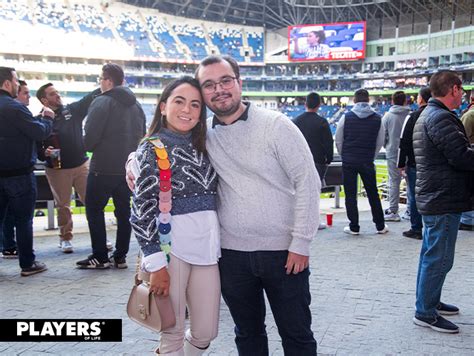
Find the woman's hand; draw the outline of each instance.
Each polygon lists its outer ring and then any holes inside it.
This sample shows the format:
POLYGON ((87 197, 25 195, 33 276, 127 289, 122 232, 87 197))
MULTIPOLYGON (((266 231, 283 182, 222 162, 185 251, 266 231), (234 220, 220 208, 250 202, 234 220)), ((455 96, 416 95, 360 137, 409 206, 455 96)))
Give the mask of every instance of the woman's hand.
POLYGON ((169 295, 170 281, 170 277, 165 266, 163 268, 150 274, 150 292, 166 297, 169 295))

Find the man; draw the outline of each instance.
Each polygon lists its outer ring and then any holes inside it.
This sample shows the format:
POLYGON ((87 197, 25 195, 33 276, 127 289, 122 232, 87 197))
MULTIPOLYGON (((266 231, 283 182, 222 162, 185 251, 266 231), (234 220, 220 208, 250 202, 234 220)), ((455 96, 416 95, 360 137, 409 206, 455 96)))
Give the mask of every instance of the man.
MULTIPOLYGON (((317 345, 311 329, 311 321, 309 279, 309 250, 311 240, 317 231, 319 211, 319 195, 321 185, 308 146, 299 130, 283 115, 242 101, 242 84, 238 63, 230 57, 209 56, 203 60, 196 71, 196 77, 200 83, 204 100, 209 109, 215 114, 209 127, 206 146, 212 163, 219 176, 218 191, 218 214, 221 227, 222 256, 219 262, 222 293, 235 323, 236 343, 239 355, 268 355, 268 342, 265 326, 265 308, 264 291, 267 296, 281 337, 285 355, 316 355, 317 345)), ((133 174, 129 166, 129 177, 133 180, 133 174)))
POLYGON ((219 176, 218 195, 218 212, 221 229, 222 257, 219 262, 223 295, 235 323, 236 343, 240 355, 268 355, 268 342, 265 329, 265 313, 264 290, 271 306, 282 341, 285 355, 316 355, 316 345, 311 328, 309 277, 309 246, 318 226, 319 202, 320 181, 316 173, 311 154, 302 135, 285 116, 241 102, 242 84, 237 63, 230 57, 211 57, 203 60, 195 73, 200 83, 204 100, 209 109, 215 114, 207 139, 207 148, 211 161, 219 176))
MULTIPOLYGON (((7 207, 11 210, 14 217, 14 224, 16 228, 18 253, 22 276, 27 276, 47 270, 46 264, 36 261, 33 249, 33 215, 36 198, 36 181, 33 171, 37 156, 35 142, 45 139, 50 133, 52 128, 52 122, 41 118, 35 119, 25 105, 14 100, 18 92, 19 84, 16 72, 13 68, 0 67, 0 231, 3 231, 3 222, 7 207)), ((43 112, 44 116, 54 117, 54 113, 46 108, 43 112)))
POLYGON ((330 127, 328 121, 319 115, 317 113, 321 104, 321 99, 318 93, 312 92, 307 95, 305 105, 307 111, 294 119, 294 122, 300 130, 308 143, 318 173, 323 187, 325 186, 325 177, 328 166, 333 161, 333 147, 334 143, 330 127))
POLYGON ((360 175, 365 188, 371 209, 373 220, 378 234, 385 234, 389 231, 385 224, 383 211, 377 188, 374 160, 384 143, 384 130, 381 124, 381 117, 369 106, 369 92, 364 89, 358 89, 354 95, 354 107, 345 113, 338 123, 335 136, 337 149, 342 158, 343 174, 343 184, 346 197, 345 201, 347 214, 350 224, 343 229, 346 234, 359 235, 360 231, 357 201, 357 176, 360 175))
POLYGON ((54 111, 55 115, 52 134, 44 141, 39 144, 39 158, 46 161, 46 174, 54 199, 57 211, 57 217, 59 229, 59 247, 65 253, 72 253, 73 223, 70 205, 73 186, 81 201, 85 204, 86 187, 89 163, 82 137, 82 122, 87 113, 88 108, 95 95, 100 93, 99 89, 86 96, 77 102, 64 106, 60 95, 52 83, 47 83, 39 88, 36 94, 37 99, 45 106, 54 111), (52 154, 56 148, 60 150, 60 166, 54 166, 52 154))
MULTIPOLYGON (((473 89, 470 96, 471 102, 468 109, 461 118, 463 124, 468 138, 471 146, 474 146, 474 89, 473 89)), ((474 210, 470 210, 462 213, 461 217, 461 221, 460 225, 459 230, 474 231, 474 210)))
POLYGON ((413 320, 416 325, 427 327, 440 332, 449 333, 456 333, 460 330, 456 325, 441 316, 458 314, 459 308, 441 302, 441 292, 447 274, 453 265, 456 240, 462 212, 472 210, 470 198, 472 186, 472 176, 474 169, 474 150, 470 145, 461 122, 453 111, 460 106, 463 93, 462 83, 455 71, 441 71, 431 76, 430 87, 433 96, 415 124, 413 139, 417 173, 416 178, 416 203, 423 220, 423 239, 418 270, 416 294, 416 312, 413 320))
MULTIPOLYGON (((322 187, 326 187, 325 178, 329 164, 333 161, 333 149, 334 143, 331 130, 328 121, 324 118, 317 114, 317 112, 321 104, 321 99, 318 93, 312 92, 307 95, 305 104, 306 112, 296 117, 293 121, 300 130, 305 138, 308 144, 313 157, 314 163, 320 178, 322 187)), ((327 225, 321 222, 318 229, 324 229, 327 225)))
POLYGON ((127 268, 126 258, 129 248, 131 231, 130 218, 130 201, 131 193, 127 186, 124 165, 130 152, 135 150, 140 140, 145 135, 145 115, 133 92, 123 85, 124 73, 121 67, 113 63, 109 63, 103 66, 100 78, 100 87, 102 94, 95 98, 89 109, 85 126, 84 142, 86 150, 93 152, 87 181, 86 200, 86 212, 91 236, 92 254, 86 259, 77 262, 78 268, 89 269, 104 269, 110 267, 106 242, 106 233, 104 213, 104 209, 110 197, 113 198, 115 209, 114 213, 117 220, 116 248, 111 259, 116 268, 127 268))
POLYGON ((406 104, 406 94, 402 91, 396 91, 392 96, 392 105, 382 118, 382 125, 384 129, 385 140, 384 145, 386 152, 387 165, 389 178, 389 208, 385 210, 385 221, 401 221, 400 217, 398 213, 399 207, 401 174, 397 166, 398 151, 400 144, 400 138, 403 124, 409 113, 409 108, 406 104))
POLYGON ((428 87, 420 89, 417 98, 418 109, 410 114, 405 121, 400 140, 400 147, 398 159, 398 166, 401 175, 406 177, 408 185, 407 188, 407 196, 409 204, 410 214, 409 213, 411 226, 410 230, 402 232, 402 235, 406 237, 421 240, 422 238, 422 229, 423 225, 421 216, 418 211, 416 204, 415 194, 416 172, 416 167, 415 156, 413 148, 413 132, 415 124, 421 114, 426 107, 428 101, 431 97, 431 91, 428 87))
POLYGON ((25 106, 29 106, 30 102, 29 102, 31 97, 30 94, 30 92, 28 86, 26 82, 22 80, 19 80, 19 85, 18 96, 17 94, 16 100, 25 105, 25 106))
MULTIPOLYGON (((18 258, 18 253, 15 238, 15 228, 14 217, 12 211, 7 207, 3 224, 3 230, 4 231, 0 230, 0 241, 2 244, 2 254, 3 258, 7 259, 11 259, 18 258)), ((29 102, 30 96, 28 87, 26 82, 22 80, 18 80, 19 86, 17 97, 14 99, 25 106, 29 106, 29 102)))

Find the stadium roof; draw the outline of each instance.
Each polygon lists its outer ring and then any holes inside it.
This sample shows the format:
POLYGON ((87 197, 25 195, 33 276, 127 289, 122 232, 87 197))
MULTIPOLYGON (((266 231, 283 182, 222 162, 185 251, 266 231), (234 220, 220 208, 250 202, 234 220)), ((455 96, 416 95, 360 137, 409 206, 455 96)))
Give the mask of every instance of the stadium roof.
POLYGON ((179 16, 202 19, 210 21, 222 21, 233 23, 265 27, 269 29, 276 29, 285 27, 289 25, 327 23, 335 22, 388 19, 396 24, 401 18, 416 18, 420 21, 431 22, 432 19, 443 17, 448 18, 454 17, 458 14, 471 14, 471 21, 474 11, 474 1, 470 0, 120 0, 132 5, 157 9, 162 12, 179 16))

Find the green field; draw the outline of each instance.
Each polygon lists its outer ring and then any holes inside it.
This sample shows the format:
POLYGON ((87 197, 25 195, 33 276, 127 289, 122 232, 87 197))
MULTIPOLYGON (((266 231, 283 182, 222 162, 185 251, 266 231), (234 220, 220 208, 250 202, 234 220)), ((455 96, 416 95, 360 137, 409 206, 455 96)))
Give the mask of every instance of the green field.
MULTIPOLYGON (((384 183, 388 181, 388 174, 386 165, 386 161, 381 160, 376 162, 377 172, 377 183, 379 186, 384 183)), ((76 206, 74 200, 72 203, 72 210, 73 214, 85 214, 85 206, 76 206)), ((105 212, 113 212, 114 208, 113 204, 112 199, 110 199, 105 209, 105 212)), ((323 193, 320 198, 331 198, 333 197, 332 193, 323 193)), ((341 198, 345 197, 343 188, 341 186, 341 195, 340 193, 341 198)), ((43 211, 47 216, 47 209, 37 209, 43 211)), ((360 180, 359 181, 359 191, 361 191, 362 187, 360 180)))

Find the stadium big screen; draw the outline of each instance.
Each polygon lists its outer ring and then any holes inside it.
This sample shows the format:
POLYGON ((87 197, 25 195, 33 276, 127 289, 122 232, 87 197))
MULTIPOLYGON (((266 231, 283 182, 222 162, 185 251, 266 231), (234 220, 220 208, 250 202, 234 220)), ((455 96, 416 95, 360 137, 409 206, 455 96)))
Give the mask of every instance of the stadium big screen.
POLYGON ((365 58, 366 32, 366 22, 351 22, 324 24, 288 26, 288 60, 294 62, 329 60, 360 60, 365 58))

